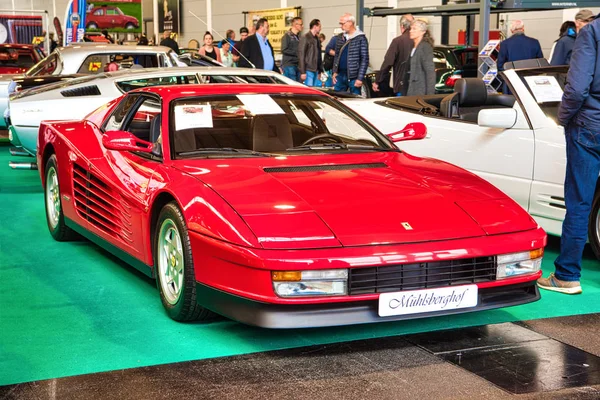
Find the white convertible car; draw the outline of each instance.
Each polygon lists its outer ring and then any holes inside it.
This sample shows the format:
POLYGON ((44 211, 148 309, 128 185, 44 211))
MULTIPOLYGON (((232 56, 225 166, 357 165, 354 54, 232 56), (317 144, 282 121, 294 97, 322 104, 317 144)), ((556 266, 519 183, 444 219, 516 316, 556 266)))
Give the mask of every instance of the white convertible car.
MULTIPOLYGON (((492 183, 518 202, 523 208, 529 212, 548 233, 559 236, 565 214, 564 191, 563 187, 566 167, 566 153, 563 127, 557 125, 557 112, 562 96, 562 90, 568 67, 539 67, 530 69, 508 70, 502 73, 513 95, 488 94, 483 82, 477 78, 461 79, 456 82, 455 93, 443 95, 416 96, 345 102, 352 108, 365 117, 384 133, 391 133, 411 122, 424 122, 429 130, 426 140, 402 142, 399 146, 411 154, 436 158, 458 165, 475 173, 492 183)), ((589 224, 589 240, 596 255, 600 258, 600 179, 589 224)))
MULTIPOLYGON (((9 138, 12 144, 33 156, 36 154, 38 130, 41 120, 81 119, 97 108, 131 90, 149 86, 181 84, 214 83, 274 83, 300 85, 300 84, 282 75, 269 71, 240 68, 210 67, 187 67, 185 68, 172 68, 128 69, 91 76, 86 76, 42 86, 14 94, 10 97, 9 108, 5 113, 6 123, 9 128, 9 138)), ((18 168, 22 166, 29 168, 31 163, 17 163, 11 162, 11 166, 18 168)))

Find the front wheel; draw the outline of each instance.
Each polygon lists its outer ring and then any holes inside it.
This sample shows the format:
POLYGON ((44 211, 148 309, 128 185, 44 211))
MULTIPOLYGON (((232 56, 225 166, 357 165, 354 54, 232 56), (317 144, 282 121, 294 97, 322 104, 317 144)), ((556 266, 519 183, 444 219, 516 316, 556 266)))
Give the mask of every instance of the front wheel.
POLYGON ((98 27, 95 23, 91 22, 87 25, 87 29, 98 29, 98 27))
POLYGON ((164 206, 159 215, 155 231, 154 244, 154 254, 157 282, 161 300, 169 316, 177 321, 206 320, 213 316, 212 312, 201 306, 197 303, 196 292, 196 285, 190 240, 183 216, 176 203, 172 202, 164 206))
POLYGON ((600 259, 600 189, 596 191, 592 205, 589 223, 588 237, 590 245, 596 257, 596 258, 600 259))
POLYGON ((60 186, 59 185, 57 159, 54 153, 48 160, 45 167, 45 183, 44 187, 45 203, 46 216, 48 228, 53 238, 58 241, 68 241, 76 238, 76 233, 65 224, 61 200, 60 186))

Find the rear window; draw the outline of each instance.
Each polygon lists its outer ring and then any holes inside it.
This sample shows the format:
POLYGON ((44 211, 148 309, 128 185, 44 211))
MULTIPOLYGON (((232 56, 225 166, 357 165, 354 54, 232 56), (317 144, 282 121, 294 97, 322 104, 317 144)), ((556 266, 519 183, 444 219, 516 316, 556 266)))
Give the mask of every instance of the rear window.
POLYGON ((115 71, 117 69, 128 68, 149 68, 158 67, 158 60, 156 54, 138 54, 115 53, 111 54, 94 54, 87 57, 80 67, 77 73, 88 74, 96 74, 113 70, 112 65, 115 71))
POLYGON ((117 87, 123 92, 128 92, 140 88, 163 85, 194 84, 199 83, 196 75, 192 74, 190 75, 182 75, 158 77, 151 78, 135 79, 116 82, 117 87))

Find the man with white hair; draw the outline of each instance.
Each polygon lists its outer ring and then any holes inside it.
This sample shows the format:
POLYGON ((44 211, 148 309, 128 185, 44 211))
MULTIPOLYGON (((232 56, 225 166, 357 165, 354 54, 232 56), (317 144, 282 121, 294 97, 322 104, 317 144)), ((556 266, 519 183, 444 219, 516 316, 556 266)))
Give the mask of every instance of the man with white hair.
POLYGON ((345 35, 345 40, 338 40, 336 45, 333 69, 333 76, 334 90, 342 92, 349 91, 355 94, 361 94, 361 89, 367 70, 369 62, 368 41, 364 33, 357 28, 355 17, 348 13, 344 13, 340 18, 339 24, 345 35))
POLYGON ((504 63, 509 62, 531 59, 543 58, 541 46, 538 40, 525 35, 525 30, 523 21, 519 20, 514 20, 511 24, 511 37, 501 42, 500 49, 497 61, 497 66, 499 71, 504 70, 504 63))

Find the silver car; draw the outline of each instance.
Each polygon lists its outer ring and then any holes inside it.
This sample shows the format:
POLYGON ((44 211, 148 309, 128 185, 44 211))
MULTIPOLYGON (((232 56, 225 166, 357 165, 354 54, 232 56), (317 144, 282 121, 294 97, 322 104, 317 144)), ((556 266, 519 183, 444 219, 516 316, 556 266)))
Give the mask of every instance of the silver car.
MULTIPOLYGON (((272 71, 238 68, 212 67, 188 67, 186 68, 152 69, 142 70, 131 69, 91 76, 77 78, 24 91, 11 96, 7 118, 10 122, 9 137, 13 145, 32 155, 36 154, 38 130, 42 120, 81 119, 97 108, 131 90, 149 86, 198 83, 274 83, 296 85, 301 84, 272 71)), ((15 167, 19 166, 15 163, 11 163, 15 167)))
POLYGON ((9 95, 17 90, 20 82, 25 87, 32 85, 37 86, 57 81, 60 76, 77 74, 86 75, 95 75, 103 73, 107 70, 123 68, 137 68, 168 67, 185 66, 170 48, 161 46, 126 46, 110 44, 75 44, 65 47, 61 47, 29 69, 24 75, 10 75, 0 76, 0 130, 8 127, 3 116, 7 108, 9 95))

